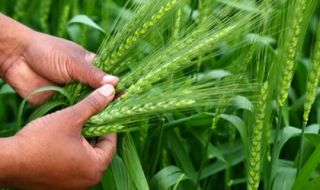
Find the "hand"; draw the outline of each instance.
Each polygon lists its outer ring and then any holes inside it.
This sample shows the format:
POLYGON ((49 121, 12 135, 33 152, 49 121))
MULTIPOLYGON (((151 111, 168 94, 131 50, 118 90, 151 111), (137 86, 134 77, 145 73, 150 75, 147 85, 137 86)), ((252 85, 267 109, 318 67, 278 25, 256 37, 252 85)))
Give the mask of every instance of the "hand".
MULTIPOLYGON (((22 96, 26 96, 33 91, 41 87, 68 83, 74 81, 78 81, 89 85, 94 88, 100 87, 102 85, 108 83, 114 85, 118 82, 118 78, 113 76, 108 75, 101 71, 92 64, 95 55, 89 52, 72 42, 37 32, 31 32, 30 37, 30 42, 19 58, 7 65, 3 75, 5 80, 22 96)), ((29 100, 31 104, 37 105, 45 101, 51 94, 47 92, 36 95, 30 98, 29 100)))
MULTIPOLYGON (((5 175, 5 179, 1 184, 1 174, 0 177, 0 185, 6 185, 12 187, 31 189, 85 189, 98 183, 105 169, 109 165, 116 148, 116 135, 111 135, 100 138, 93 148, 81 134, 82 127, 88 118, 97 112, 102 110, 114 97, 114 88, 110 85, 106 85, 94 91, 94 92, 86 98, 77 104, 64 110, 53 113, 36 120, 27 125, 10 140, 11 144, 6 146, 0 142, 1 147, 9 147, 11 152, 11 164, 5 164, 11 168, 4 168, 0 166, 1 172, 8 171, 5 175)), ((0 156, 3 156, 2 160, 6 163, 7 157, 2 155, 0 150, 0 156)))
MULTIPOLYGON (((114 85, 118 82, 118 78, 113 76, 108 75, 97 68, 92 63, 96 54, 87 51, 80 46, 72 42, 62 39, 37 32, 30 29, 0 14, 0 24, 4 24, 5 29, 0 29, 0 38, 3 42, 0 46, 0 76, 16 90, 23 98, 33 91, 41 87, 46 86, 59 85, 69 83, 73 81, 78 81, 94 88, 99 87, 104 84, 110 84, 114 85), (14 33, 18 33, 12 36, 7 33, 14 33), (1 51, 4 52, 1 59, 1 51)), ((43 103, 53 92, 44 92, 32 96, 29 100, 30 104, 37 105, 43 103)))

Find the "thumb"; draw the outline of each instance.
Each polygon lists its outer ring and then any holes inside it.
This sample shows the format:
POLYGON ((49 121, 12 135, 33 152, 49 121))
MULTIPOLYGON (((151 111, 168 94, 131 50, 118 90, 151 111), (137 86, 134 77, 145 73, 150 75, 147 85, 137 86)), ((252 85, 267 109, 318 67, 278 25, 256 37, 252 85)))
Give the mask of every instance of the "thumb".
POLYGON ((66 114, 70 116, 73 121, 78 121, 80 126, 79 125, 79 130, 82 130, 81 129, 87 120, 92 116, 98 112, 102 110, 112 101, 115 95, 115 91, 113 86, 108 84, 105 85, 97 89, 93 92, 87 97, 75 105, 70 107, 66 109, 66 114))

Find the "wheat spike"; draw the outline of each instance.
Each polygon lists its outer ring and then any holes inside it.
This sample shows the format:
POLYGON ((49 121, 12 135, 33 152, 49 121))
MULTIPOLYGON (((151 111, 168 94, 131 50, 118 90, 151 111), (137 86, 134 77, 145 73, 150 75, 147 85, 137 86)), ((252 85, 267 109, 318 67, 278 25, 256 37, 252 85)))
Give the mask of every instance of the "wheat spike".
POLYGON ((260 99, 258 103, 256 108, 255 125, 253 129, 252 135, 251 139, 252 139, 251 143, 249 160, 248 181, 248 190, 257 190, 259 186, 260 178, 260 174, 262 158, 262 153, 263 133, 264 119, 265 115, 266 103, 268 91, 268 82, 264 83, 261 89, 260 95, 260 99))
POLYGON ((288 91, 290 87, 293 76, 294 69, 295 63, 299 49, 298 48, 299 39, 302 38, 302 24, 306 7, 307 0, 298 0, 294 11, 294 17, 291 25, 288 31, 290 34, 288 40, 289 38, 288 46, 285 53, 285 57, 286 57, 283 67, 282 73, 280 76, 282 77, 280 86, 280 90, 278 99, 278 103, 280 107, 282 107, 287 98, 288 94, 288 91))
POLYGON ((314 103, 317 93, 317 87, 319 83, 320 71, 320 27, 318 27, 316 44, 315 45, 313 60, 313 64, 312 69, 307 82, 306 98, 304 106, 304 110, 303 119, 305 123, 307 123, 310 111, 311 111, 312 104, 314 103))

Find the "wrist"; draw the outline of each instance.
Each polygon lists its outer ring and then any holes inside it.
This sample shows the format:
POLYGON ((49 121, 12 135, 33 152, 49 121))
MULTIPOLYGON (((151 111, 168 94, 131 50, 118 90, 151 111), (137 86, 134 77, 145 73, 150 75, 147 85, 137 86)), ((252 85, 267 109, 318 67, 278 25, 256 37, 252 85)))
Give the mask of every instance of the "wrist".
POLYGON ((22 56, 25 50, 28 45, 33 32, 33 30, 0 13, 0 43, 0 76, 2 76, 6 70, 10 67, 10 65, 22 56))
POLYGON ((18 174, 20 169, 19 168, 21 164, 20 165, 19 159, 23 155, 19 155, 18 144, 18 143, 15 137, 9 137, 7 138, 0 138, 0 148, 1 146, 0 152, 0 156, 1 160, 0 165, 0 187, 10 187, 18 174))

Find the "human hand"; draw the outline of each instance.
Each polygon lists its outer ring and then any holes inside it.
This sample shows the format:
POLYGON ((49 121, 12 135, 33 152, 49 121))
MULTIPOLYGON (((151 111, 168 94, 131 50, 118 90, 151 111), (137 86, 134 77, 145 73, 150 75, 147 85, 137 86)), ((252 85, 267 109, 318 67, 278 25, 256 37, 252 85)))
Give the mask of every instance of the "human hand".
MULTIPOLYGON (((59 85, 69 83, 73 81, 78 81, 94 88, 99 87, 104 84, 109 84, 116 85, 118 78, 107 74, 98 69, 92 63, 96 54, 87 51, 80 46, 72 42, 59 38, 34 31, 20 24, 5 16, 0 14, 0 24, 4 23, 4 26, 8 25, 6 30, 0 28, 0 39, 4 42, 0 47, 0 55, 3 50, 3 58, 0 57, 0 76, 16 90, 23 98, 33 91, 41 87, 46 86, 59 85), (10 28, 12 28, 11 33, 16 32, 15 36, 9 36, 10 28)), ((32 96, 29 100, 30 104, 37 105, 43 103, 53 92, 43 92, 32 96)))
MULTIPOLYGON (((74 43, 69 41, 44 34, 32 31, 30 35, 30 42, 25 49, 19 58, 7 65, 3 75, 4 79, 22 96, 26 96, 33 91, 41 87, 68 83, 74 81, 78 81, 89 85, 94 88, 100 87, 102 85, 108 83, 114 85, 118 82, 118 78, 106 74, 97 68, 92 64, 95 54, 91 53, 74 43)), ((45 101, 51 94, 47 92, 34 95, 29 99, 30 103, 36 105, 45 101)))
MULTIPOLYGON (((1 183, 1 174, 0 177, 0 186, 3 185, 26 189, 85 189, 98 183, 105 169, 110 163, 116 148, 116 136, 114 134, 100 138, 96 144, 92 146, 87 141, 81 134, 81 130, 88 118, 97 112, 102 110, 114 97, 114 88, 110 85, 105 85, 95 91, 85 99, 73 106, 57 112, 47 115, 32 122, 26 126, 13 137, 11 137, 9 145, 5 145, 2 147, 9 147, 11 153, 6 155, 10 155, 11 161, 6 164, 7 168, 0 167, 4 173, 5 179, 1 183)), ((0 150, 0 154, 5 164, 8 159, 2 155, 0 150)))

